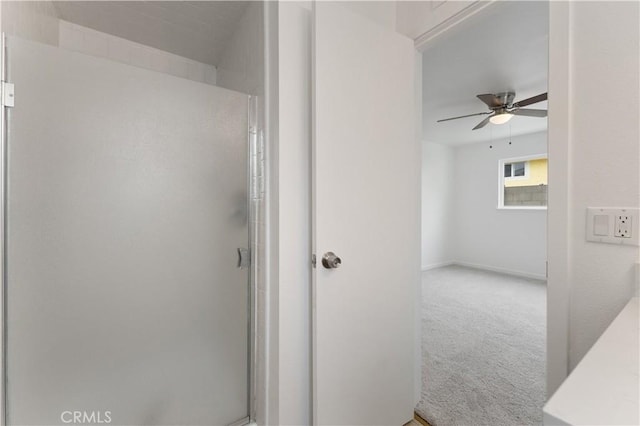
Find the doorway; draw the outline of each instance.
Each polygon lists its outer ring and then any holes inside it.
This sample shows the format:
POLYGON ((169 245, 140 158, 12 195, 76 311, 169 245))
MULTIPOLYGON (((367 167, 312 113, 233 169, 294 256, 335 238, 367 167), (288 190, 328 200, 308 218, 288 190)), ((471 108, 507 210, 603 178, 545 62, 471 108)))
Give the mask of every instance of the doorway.
POLYGON ((489 6, 432 40, 423 52, 423 316, 423 393, 417 412, 433 423, 538 424, 542 422, 542 405, 545 399, 546 332, 546 249, 547 137, 546 133, 548 37, 548 4, 534 2, 509 2, 489 6), (518 110, 518 101, 526 111, 518 110))

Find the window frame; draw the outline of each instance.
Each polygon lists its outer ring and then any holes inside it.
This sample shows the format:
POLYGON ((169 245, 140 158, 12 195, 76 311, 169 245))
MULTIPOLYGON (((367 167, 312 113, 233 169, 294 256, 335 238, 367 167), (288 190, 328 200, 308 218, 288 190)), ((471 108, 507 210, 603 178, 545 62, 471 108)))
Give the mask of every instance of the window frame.
MULTIPOLYGON (((528 179, 530 174, 529 167, 530 167, 529 162, 535 160, 546 159, 548 162, 548 156, 547 152, 542 154, 536 154, 502 159, 498 160, 498 197, 497 210, 547 210, 548 206, 504 206, 504 187, 506 180, 513 181, 528 179), (525 176, 512 176, 507 179, 504 175, 505 164, 514 163, 525 162, 525 176)), ((547 168, 547 175, 548 173, 548 166, 547 168)))
POLYGON ((530 166, 528 160, 524 160, 520 161, 505 161, 503 164, 503 173, 502 173, 504 181, 510 181, 525 180, 529 178, 530 172, 530 166), (513 176, 514 169, 512 165, 511 169, 511 176, 508 177, 504 176, 504 167, 508 164, 514 164, 517 163, 524 163, 524 176, 513 176))

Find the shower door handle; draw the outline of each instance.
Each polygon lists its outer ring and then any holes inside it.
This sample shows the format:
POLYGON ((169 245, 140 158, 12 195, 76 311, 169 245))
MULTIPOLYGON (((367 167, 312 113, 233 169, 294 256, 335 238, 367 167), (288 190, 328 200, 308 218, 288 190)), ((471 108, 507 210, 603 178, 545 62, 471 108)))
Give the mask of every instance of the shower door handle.
POLYGON ((323 266, 327 269, 334 269, 339 268, 342 262, 341 259, 332 252, 328 252, 323 255, 322 262, 323 266))
POLYGON ((237 267, 240 269, 245 269, 249 267, 250 263, 250 253, 249 249, 245 248, 238 248, 237 250, 238 256, 238 260, 237 267))

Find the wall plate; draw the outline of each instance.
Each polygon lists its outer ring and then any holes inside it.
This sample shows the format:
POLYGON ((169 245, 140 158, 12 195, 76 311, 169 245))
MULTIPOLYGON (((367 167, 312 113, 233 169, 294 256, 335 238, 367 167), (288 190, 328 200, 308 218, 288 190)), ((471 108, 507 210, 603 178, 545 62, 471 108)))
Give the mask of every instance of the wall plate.
POLYGON ((640 214, 640 209, 636 208, 613 208, 587 207, 586 234, 586 241, 620 245, 639 246, 640 226, 639 220, 640 214), (620 232, 620 219, 622 216, 625 220, 624 227, 624 232, 620 232))

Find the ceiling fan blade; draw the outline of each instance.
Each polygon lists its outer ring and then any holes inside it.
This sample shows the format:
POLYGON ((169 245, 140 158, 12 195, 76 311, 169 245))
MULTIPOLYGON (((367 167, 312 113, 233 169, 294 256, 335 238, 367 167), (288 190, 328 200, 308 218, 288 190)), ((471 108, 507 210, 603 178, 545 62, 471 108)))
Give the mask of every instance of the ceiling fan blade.
POLYGON ((480 112, 482 113, 478 113, 460 116, 448 118, 446 119, 437 120, 437 122, 441 122, 453 120, 463 118, 474 116, 482 115, 491 114, 491 112, 480 112))
POLYGON ((546 117, 547 115, 547 110, 529 109, 524 109, 520 108, 510 112, 512 114, 521 116, 536 117, 546 117))
POLYGON ((490 108, 494 108, 499 107, 503 105, 502 99, 501 99, 493 94, 481 94, 476 96, 483 102, 490 108))
POLYGON ((513 107, 523 107, 529 105, 547 100, 547 93, 543 93, 536 96, 519 101, 513 104, 513 107))
POLYGON ((491 117, 487 117, 472 129, 472 130, 476 130, 481 128, 485 126, 489 123, 491 117))

